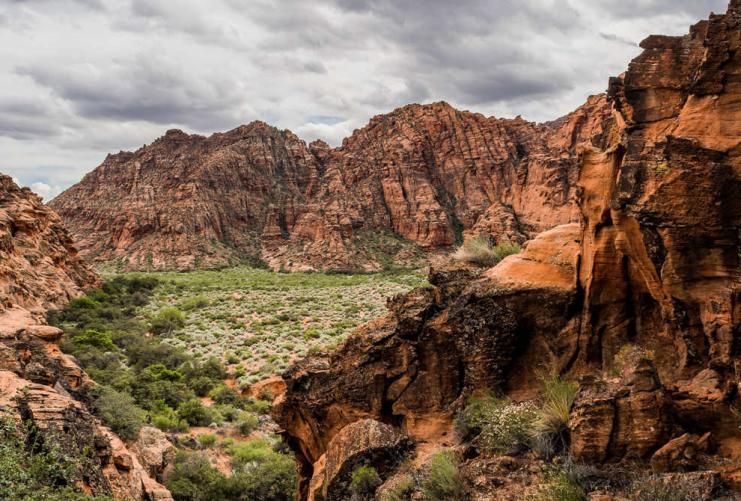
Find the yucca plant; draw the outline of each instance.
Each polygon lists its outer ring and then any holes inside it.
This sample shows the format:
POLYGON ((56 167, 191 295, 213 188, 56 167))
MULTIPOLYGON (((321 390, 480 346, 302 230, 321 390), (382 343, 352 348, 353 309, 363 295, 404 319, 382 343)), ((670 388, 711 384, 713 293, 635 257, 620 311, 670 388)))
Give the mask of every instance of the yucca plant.
POLYGON ((554 454, 564 451, 569 445, 568 428, 570 412, 579 389, 578 384, 572 381, 565 381, 558 377, 543 378, 543 388, 542 403, 533 430, 533 448, 545 457, 550 457, 554 454))

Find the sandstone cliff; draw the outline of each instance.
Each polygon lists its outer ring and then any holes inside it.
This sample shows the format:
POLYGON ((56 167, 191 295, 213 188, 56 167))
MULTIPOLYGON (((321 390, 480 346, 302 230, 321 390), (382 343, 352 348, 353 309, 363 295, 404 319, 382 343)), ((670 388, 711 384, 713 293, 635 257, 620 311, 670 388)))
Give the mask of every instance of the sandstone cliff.
POLYGON ((444 103, 407 106, 376 118, 333 150, 320 141, 307 145, 291 133, 257 122, 206 138, 174 131, 133 153, 110 154, 104 163, 50 203, 67 224, 84 256, 132 269, 209 267, 238 262, 264 260, 274 269, 381 269, 384 260, 409 261, 419 254, 419 249, 447 248, 462 238, 464 231, 520 242, 550 227, 576 220, 577 147, 598 132, 609 111, 604 96, 594 96, 577 111, 555 122, 537 125, 520 119, 505 120, 457 110, 444 103))
MULTIPOLYGON (((362 327, 333 354, 308 358, 284 373, 287 389, 274 408, 275 419, 282 425, 302 464, 302 495, 311 499, 342 499, 336 493, 339 467, 327 464, 357 459, 339 457, 333 444, 358 423, 379 421, 416 442, 418 457, 430 445, 454 445, 460 441, 452 429, 453 416, 476 390, 500 387, 515 400, 531 399, 538 391, 537 372, 548 370, 579 381, 580 389, 569 418, 571 456, 586 462, 648 461, 656 473, 698 467, 695 454, 713 449, 718 471, 698 472, 698 478, 739 489, 741 450, 739 376, 741 365, 741 269, 739 265, 741 208, 741 1, 733 0, 727 13, 696 24, 685 37, 649 37, 625 74, 609 82, 610 117, 599 126, 583 129, 595 135, 580 141, 572 174, 577 195, 578 224, 561 225, 528 242, 524 251, 483 272, 461 267, 431 270, 430 286, 391 301, 389 315, 362 327), (642 354, 626 365, 616 363, 622 350, 631 345, 642 354)), ((513 192, 509 200, 522 221, 535 221, 513 192)), ((469 497, 483 496, 474 478, 469 485, 469 497)), ((490 479, 498 475, 492 468, 478 473, 490 479)), ((508 485, 510 474, 497 477, 498 485, 508 485)))
POLYGON ((0 175, 0 288, 0 310, 16 305, 41 314, 47 309, 61 306, 83 289, 97 284, 97 277, 78 255, 68 234, 58 216, 44 205, 40 199, 27 188, 21 189, 8 176, 0 175))
POLYGON ((122 441, 90 414, 86 407, 87 391, 93 383, 72 358, 62 353, 57 344, 63 333, 59 329, 43 324, 43 314, 49 309, 62 306, 84 289, 98 284, 99 278, 78 256, 69 236, 55 213, 41 203, 41 199, 26 188, 20 190, 8 176, 0 176, 0 283, 2 287, 0 310, 0 418, 11 418, 36 434, 34 441, 59 440, 66 455, 86 454, 92 457, 91 467, 83 472, 83 489, 94 494, 113 494, 122 499, 142 499, 166 501, 171 498, 167 490, 152 479, 122 441))

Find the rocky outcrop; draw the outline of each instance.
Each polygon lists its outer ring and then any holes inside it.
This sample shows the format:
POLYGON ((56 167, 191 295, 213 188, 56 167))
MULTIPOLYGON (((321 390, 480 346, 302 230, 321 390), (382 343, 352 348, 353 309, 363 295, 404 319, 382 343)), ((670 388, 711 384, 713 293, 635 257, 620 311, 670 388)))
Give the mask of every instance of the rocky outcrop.
POLYGON ((362 466, 371 467, 376 471, 381 481, 405 458, 412 443, 394 427, 369 419, 364 419, 353 423, 343 428, 333 439, 329 445, 326 453, 317 462, 322 465, 322 470, 314 475, 308 498, 312 501, 341 501, 347 498, 352 478, 352 474, 355 469, 362 466))
POLYGON ((168 491, 153 479, 134 453, 129 450, 124 442, 90 414, 85 405, 86 394, 92 382, 70 356, 61 353, 55 340, 49 341, 48 333, 54 328, 29 324, 34 321, 29 312, 19 314, 20 309, 16 307, 0 316, 0 411, 40 434, 44 439, 58 443, 72 456, 84 457, 94 451, 87 461, 84 473, 84 487, 95 494, 113 494, 116 498, 167 501, 172 499, 168 491))
MULTIPOLYGON (((737 420, 740 410, 738 372, 741 367, 740 316, 741 136, 741 2, 733 0, 727 13, 696 24, 685 37, 649 37, 625 74, 611 80, 608 97, 612 113, 579 148, 576 170, 578 224, 557 227, 527 243, 522 254, 509 257, 477 277, 459 269, 431 271, 432 288, 418 289, 390 304, 390 315, 362 327, 333 354, 304 360, 283 374, 288 389, 273 410, 276 420, 283 426, 309 477, 334 437, 346 426, 367 417, 399 428, 419 444, 452 441, 452 418, 468 396, 479 389, 501 388, 517 401, 537 395, 537 372, 551 371, 581 382, 570 420, 572 454, 587 461, 653 460, 658 470, 684 467, 676 456, 693 453, 671 441, 687 433, 699 437, 724 460, 738 465, 740 436, 737 420), (625 360, 626 347, 634 346, 642 356, 625 360)), ((719 473, 699 472, 697 478, 712 478, 714 490, 719 473)), ((721 472, 726 484, 732 486, 735 473, 721 472)))
POLYGON ((97 494, 113 494, 116 498, 156 501, 172 500, 169 492, 149 476, 137 458, 116 435, 103 425, 87 409, 88 391, 93 383, 72 357, 62 353, 58 345, 63 333, 60 329, 41 323, 47 310, 60 307, 84 290, 100 283, 97 275, 79 258, 70 238, 56 214, 41 203, 41 199, 26 188, 20 189, 6 176, 0 176, 0 412, 3 418, 10 417, 35 434, 33 438, 36 443, 55 442, 71 457, 79 458, 84 467, 81 489, 97 494))
POLYGON ((556 225, 577 220, 576 183, 578 175, 577 148, 600 130, 609 110, 604 95, 591 97, 581 109, 553 123, 535 124, 519 119, 505 120, 457 110, 445 103, 410 105, 375 118, 333 150, 320 141, 307 145, 293 134, 257 122, 206 138, 175 131, 136 151, 109 155, 104 163, 50 203, 70 228, 84 256, 130 269, 207 267, 260 259, 274 269, 380 269, 388 259, 403 263, 419 259, 418 249, 448 248, 466 235, 485 234, 496 240, 521 241, 556 225))
POLYGON ((19 188, 10 177, 0 174, 0 311, 16 305, 36 313, 42 313, 47 309, 61 306, 83 289, 97 283, 97 277, 78 255, 76 249, 58 216, 43 204, 41 199, 27 188, 19 188))

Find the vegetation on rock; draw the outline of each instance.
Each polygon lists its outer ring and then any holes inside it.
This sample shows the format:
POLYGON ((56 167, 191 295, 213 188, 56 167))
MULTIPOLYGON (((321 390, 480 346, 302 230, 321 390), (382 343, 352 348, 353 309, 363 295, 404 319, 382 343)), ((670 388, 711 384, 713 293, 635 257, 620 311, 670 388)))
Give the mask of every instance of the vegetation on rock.
POLYGON ((453 259, 481 266, 493 266, 506 257, 510 255, 519 253, 522 249, 518 244, 509 242, 502 242, 492 245, 488 237, 482 236, 478 236, 465 241, 453 254, 453 259))

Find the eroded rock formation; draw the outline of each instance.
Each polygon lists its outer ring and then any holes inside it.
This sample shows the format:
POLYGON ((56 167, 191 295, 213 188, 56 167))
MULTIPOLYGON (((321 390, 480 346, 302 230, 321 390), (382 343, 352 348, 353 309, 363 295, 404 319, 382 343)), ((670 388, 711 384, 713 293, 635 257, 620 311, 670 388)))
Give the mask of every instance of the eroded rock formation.
POLYGON ((419 257, 419 250, 449 247, 462 238, 464 232, 520 242, 554 225, 576 221, 577 147, 599 132, 609 110, 604 95, 591 97, 585 105, 568 116, 548 124, 534 124, 521 119, 505 120, 457 110, 445 103, 407 106, 375 118, 333 150, 320 141, 307 145, 293 134, 257 122, 206 138, 175 131, 136 151, 109 155, 101 166, 51 202, 72 232, 83 255, 131 269, 207 267, 260 258, 274 269, 379 269, 385 260, 407 262, 419 257))
POLYGON ((0 414, 21 423, 38 435, 35 440, 59 442, 65 453, 87 457, 82 488, 96 494, 111 494, 123 499, 167 501, 172 499, 168 491, 154 480, 124 443, 86 409, 87 392, 93 383, 72 357, 62 353, 57 343, 64 333, 57 328, 43 324, 43 315, 48 309, 61 306, 84 289, 98 284, 99 278, 79 257, 57 215, 41 203, 41 199, 27 189, 20 189, 6 176, 0 176, 0 283, 2 287, 0 310, 0 414))
MULTIPOLYGON (((474 390, 500 387, 514 399, 527 399, 537 393, 536 371, 552 371, 579 381, 581 389, 571 413, 571 453, 578 459, 594 462, 653 459, 658 471, 672 469, 676 449, 689 450, 677 437, 706 448, 713 442, 716 454, 737 467, 721 470, 722 481, 731 487, 738 476, 741 436, 737 422, 739 408, 741 256, 741 50, 741 1, 732 0, 727 13, 699 23, 684 37, 649 37, 626 73, 609 81, 609 118, 586 130, 595 134, 579 142, 578 159, 573 171, 577 191, 578 223, 555 228, 527 243, 523 252, 478 275, 468 270, 432 270, 430 288, 416 290, 390 303, 390 315, 360 328, 336 353, 304 360, 283 374, 288 388, 274 408, 275 419, 283 426, 302 463, 305 493, 316 463, 321 461, 334 437, 359 420, 369 418, 397 427, 419 444, 453 442, 452 417, 474 390), (625 346, 635 346, 642 355, 621 366, 618 355, 625 346)), ((717 484, 718 472, 706 473, 717 484)))
POLYGON ((21 189, 8 176, 0 175, 0 299, 0 312, 14 304, 40 314, 50 307, 57 307, 67 302, 71 296, 79 294, 82 288, 94 285, 98 278, 78 255, 68 234, 58 216, 44 205, 39 197, 26 188, 21 189))

